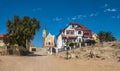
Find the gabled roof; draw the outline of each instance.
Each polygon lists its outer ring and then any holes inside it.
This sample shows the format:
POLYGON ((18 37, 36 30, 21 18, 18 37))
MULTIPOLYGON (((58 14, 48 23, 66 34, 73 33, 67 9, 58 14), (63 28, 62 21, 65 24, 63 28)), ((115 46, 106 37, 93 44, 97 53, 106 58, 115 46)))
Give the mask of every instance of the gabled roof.
MULTIPOLYGON (((61 29, 60 32, 60 33, 64 32, 65 29, 70 25, 75 25, 79 26, 74 29, 77 30, 82 30, 83 32, 83 34, 89 33, 89 35, 87 36, 92 37, 92 33, 91 30, 81 24, 79 24, 75 22, 70 22, 68 26, 66 27, 61 29)), ((86 36, 85 35, 85 37, 86 37, 86 36)))
POLYGON ((89 30, 89 29, 81 24, 79 24, 75 22, 70 22, 70 25, 78 25, 78 27, 76 29, 80 28, 79 29, 81 28, 81 30, 89 30))
POLYGON ((0 34, 0 38, 3 38, 4 36, 4 34, 0 34))
POLYGON ((79 30, 84 30, 82 31, 86 30, 90 30, 89 29, 81 24, 79 24, 75 22, 70 22, 68 26, 64 28, 60 29, 60 32, 64 32, 65 29, 70 25, 77 25, 78 27, 74 29, 79 30))
POLYGON ((60 28, 60 33, 62 33, 65 29, 66 28, 62 28, 61 30, 60 28))

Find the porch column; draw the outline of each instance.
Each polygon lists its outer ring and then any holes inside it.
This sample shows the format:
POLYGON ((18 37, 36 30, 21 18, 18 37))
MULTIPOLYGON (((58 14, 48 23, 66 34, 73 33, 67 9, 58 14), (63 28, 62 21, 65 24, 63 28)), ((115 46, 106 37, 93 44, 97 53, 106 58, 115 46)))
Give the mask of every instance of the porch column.
POLYGON ((81 43, 79 43, 79 47, 81 47, 81 43))
POLYGON ((54 48, 56 49, 56 53, 58 53, 58 48, 54 48))
POLYGON ((50 54, 52 54, 52 48, 50 48, 50 54))
POLYGON ((87 46, 87 43, 85 43, 85 46, 87 46))

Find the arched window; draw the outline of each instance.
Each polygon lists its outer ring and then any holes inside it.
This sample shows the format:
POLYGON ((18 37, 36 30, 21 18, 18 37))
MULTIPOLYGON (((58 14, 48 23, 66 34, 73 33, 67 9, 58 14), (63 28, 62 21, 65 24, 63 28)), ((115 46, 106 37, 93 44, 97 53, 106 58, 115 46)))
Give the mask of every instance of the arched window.
POLYGON ((50 41, 48 44, 50 45, 50 41))

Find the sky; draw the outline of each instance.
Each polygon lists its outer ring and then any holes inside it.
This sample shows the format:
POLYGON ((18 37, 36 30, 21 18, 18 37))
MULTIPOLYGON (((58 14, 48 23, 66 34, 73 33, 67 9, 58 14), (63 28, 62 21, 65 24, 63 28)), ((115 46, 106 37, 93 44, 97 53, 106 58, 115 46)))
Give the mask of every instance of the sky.
POLYGON ((33 45, 37 47, 41 47, 42 45, 42 31, 45 25, 46 25, 47 30, 47 34, 50 33, 56 36, 59 34, 60 29, 66 27, 69 23, 73 21, 79 23, 80 23, 89 28, 92 32, 96 32, 97 33, 100 31, 107 31, 112 32, 113 35, 119 40, 120 40, 120 34, 119 30, 120 26, 120 0, 0 0, 0 34, 4 34, 7 33, 6 22, 9 18, 10 19, 12 20, 14 15, 17 15, 21 17, 25 16, 29 16, 32 18, 34 17, 40 21, 40 26, 41 26, 40 30, 36 32, 36 35, 35 35, 33 40, 31 41, 33 45))

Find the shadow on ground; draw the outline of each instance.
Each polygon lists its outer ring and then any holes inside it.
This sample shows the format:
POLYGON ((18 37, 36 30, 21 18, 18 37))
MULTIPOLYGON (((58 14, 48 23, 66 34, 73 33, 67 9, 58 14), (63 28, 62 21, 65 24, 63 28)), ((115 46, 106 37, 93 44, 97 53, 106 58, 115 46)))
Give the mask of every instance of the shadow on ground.
POLYGON ((30 54, 28 55, 26 56, 47 56, 47 55, 35 54, 30 54))

